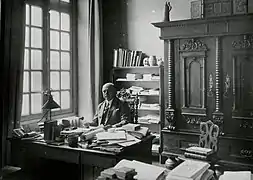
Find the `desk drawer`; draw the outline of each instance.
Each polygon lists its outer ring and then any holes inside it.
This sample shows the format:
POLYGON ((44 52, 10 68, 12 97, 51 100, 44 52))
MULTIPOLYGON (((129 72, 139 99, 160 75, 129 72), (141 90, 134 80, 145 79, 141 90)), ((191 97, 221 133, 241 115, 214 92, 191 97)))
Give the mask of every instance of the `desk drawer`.
POLYGON ((108 168, 113 166, 116 165, 117 161, 116 157, 112 156, 104 156, 101 154, 102 155, 96 154, 94 154, 85 152, 81 154, 81 163, 85 165, 93 166, 97 167, 108 168))
POLYGON ((79 162, 79 152, 71 149, 66 149, 59 147, 51 147, 43 145, 37 144, 30 144, 28 148, 30 149, 26 152, 36 157, 49 159, 62 161, 70 163, 78 164, 79 162))

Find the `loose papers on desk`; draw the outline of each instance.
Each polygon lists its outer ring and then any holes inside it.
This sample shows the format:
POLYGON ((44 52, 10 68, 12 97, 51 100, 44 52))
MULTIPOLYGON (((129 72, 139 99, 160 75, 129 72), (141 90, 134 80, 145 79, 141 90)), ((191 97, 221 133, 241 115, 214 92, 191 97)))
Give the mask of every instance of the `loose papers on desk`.
POLYGON ((129 134, 124 131, 117 131, 113 132, 103 132, 96 134, 97 140, 101 141, 105 140, 109 143, 105 144, 105 146, 109 146, 115 144, 117 144, 123 147, 131 146, 132 145, 140 142, 142 140, 140 140, 129 134))
POLYGON ((124 131, 116 131, 114 132, 100 132, 96 134, 97 140, 126 140, 127 136, 126 138, 126 132, 124 131))

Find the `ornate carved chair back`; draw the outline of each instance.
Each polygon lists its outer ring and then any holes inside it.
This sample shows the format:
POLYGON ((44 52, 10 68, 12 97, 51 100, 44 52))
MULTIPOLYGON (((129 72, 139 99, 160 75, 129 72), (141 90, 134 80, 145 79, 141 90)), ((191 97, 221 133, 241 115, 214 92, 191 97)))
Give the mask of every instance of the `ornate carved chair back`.
POLYGON ((130 117, 133 123, 137 123, 138 121, 138 112, 139 102, 139 98, 137 94, 129 103, 130 109, 130 116, 132 117, 130 117))
POLYGON ((200 123, 200 130, 199 145, 200 147, 209 148, 214 150, 214 152, 217 152, 218 148, 218 141, 219 129, 218 125, 214 124, 211 120, 208 120, 208 121, 200 123))

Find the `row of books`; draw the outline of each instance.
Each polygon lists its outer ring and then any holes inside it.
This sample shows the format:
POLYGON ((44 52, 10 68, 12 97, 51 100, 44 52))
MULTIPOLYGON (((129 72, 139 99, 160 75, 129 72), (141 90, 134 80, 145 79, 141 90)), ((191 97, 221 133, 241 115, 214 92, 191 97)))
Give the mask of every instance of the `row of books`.
POLYGON ((135 51, 127 49, 119 48, 118 49, 114 49, 114 57, 113 66, 116 67, 120 67, 135 66, 139 66, 141 65, 142 55, 142 51, 135 51))
POLYGON ((214 152, 212 149, 199 147, 188 147, 190 148, 186 148, 185 151, 184 155, 185 157, 190 158, 202 160, 210 160, 214 152))

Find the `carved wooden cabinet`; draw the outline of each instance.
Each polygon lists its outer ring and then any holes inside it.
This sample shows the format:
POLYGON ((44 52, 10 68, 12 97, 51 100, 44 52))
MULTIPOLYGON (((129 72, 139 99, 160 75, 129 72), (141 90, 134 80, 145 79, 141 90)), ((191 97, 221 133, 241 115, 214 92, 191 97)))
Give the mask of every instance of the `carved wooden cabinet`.
POLYGON ((154 26, 160 28, 161 34, 160 39, 164 41, 165 57, 165 83, 166 93, 165 104, 167 104, 165 124, 162 131, 162 138, 163 144, 162 151, 164 156, 178 155, 182 153, 181 148, 197 145, 199 138, 199 124, 203 121, 211 120, 220 127, 218 156, 222 159, 219 163, 227 163, 234 162, 248 164, 253 164, 253 80, 252 76, 253 68, 253 15, 236 15, 238 16, 219 17, 204 19, 175 21, 169 22, 153 23, 154 26))

